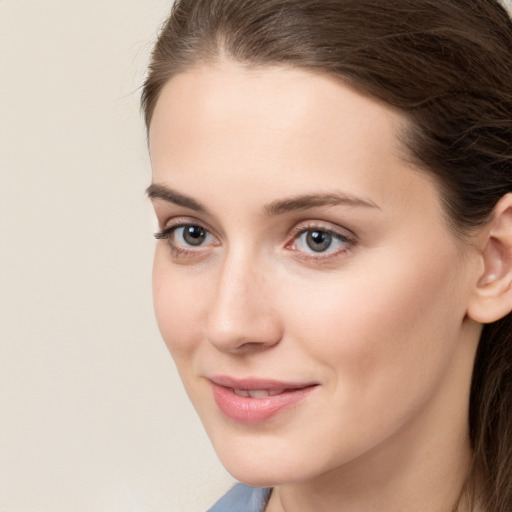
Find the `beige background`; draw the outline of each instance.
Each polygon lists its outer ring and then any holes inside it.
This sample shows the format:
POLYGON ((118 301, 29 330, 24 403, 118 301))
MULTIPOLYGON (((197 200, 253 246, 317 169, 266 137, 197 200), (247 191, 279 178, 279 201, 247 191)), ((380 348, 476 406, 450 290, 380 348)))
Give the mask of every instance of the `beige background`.
POLYGON ((170 6, 170 0, 0 0, 0 512, 203 512, 233 481, 221 468, 184 393, 171 360, 156 329, 151 304, 150 279, 153 221, 143 192, 151 179, 143 126, 138 110, 139 91, 152 42, 170 6))
POLYGON ((157 330, 152 311, 150 281, 154 223, 143 191, 151 179, 143 125, 138 109, 139 93, 151 44, 170 6, 169 0, 0 0, 0 512, 204 512, 232 483, 220 466, 182 389, 173 364, 157 330))

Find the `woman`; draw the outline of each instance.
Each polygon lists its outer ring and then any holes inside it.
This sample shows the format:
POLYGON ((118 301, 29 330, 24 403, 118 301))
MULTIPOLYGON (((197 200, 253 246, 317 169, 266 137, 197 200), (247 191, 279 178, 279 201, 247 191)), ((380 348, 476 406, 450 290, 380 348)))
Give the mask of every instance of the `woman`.
POLYGON ((148 131, 154 183, 148 189, 160 226, 154 264, 154 298, 158 324, 190 396, 223 464, 241 482, 211 511, 429 511, 512 511, 512 375, 512 23, 503 6, 493 0, 179 0, 156 42, 142 100, 148 131))

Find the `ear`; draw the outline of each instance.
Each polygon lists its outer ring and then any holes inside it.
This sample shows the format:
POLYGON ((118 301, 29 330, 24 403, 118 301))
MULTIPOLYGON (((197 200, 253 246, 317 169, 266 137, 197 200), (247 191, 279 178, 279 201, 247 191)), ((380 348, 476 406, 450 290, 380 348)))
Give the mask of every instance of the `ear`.
POLYGON ((482 249, 480 254, 483 270, 478 277, 468 308, 467 314, 472 319, 481 323, 492 323, 502 318, 512 311, 512 193, 508 193, 500 199, 494 209, 492 219, 486 227, 480 245, 482 249))

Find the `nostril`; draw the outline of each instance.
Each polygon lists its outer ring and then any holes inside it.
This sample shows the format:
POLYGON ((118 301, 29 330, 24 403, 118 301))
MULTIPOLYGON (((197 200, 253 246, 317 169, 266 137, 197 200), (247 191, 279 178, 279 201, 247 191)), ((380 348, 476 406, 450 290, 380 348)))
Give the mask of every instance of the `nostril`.
POLYGON ((251 353, 268 349, 270 347, 276 345, 279 340, 270 343, 267 341, 263 341, 259 342, 253 341, 246 342, 242 342, 238 349, 239 353, 247 352, 251 352, 251 353))
POLYGON ((280 323, 274 315, 253 312, 246 314, 244 319, 238 315, 234 315, 229 319, 224 316, 223 321, 219 321, 220 317, 210 317, 207 323, 206 339, 220 351, 230 352, 245 353, 258 351, 266 349, 276 344, 281 340, 282 334, 280 323))
POLYGON ((210 331, 207 335, 207 340, 219 350, 225 352, 236 352, 240 354, 247 353, 253 353, 259 351, 265 350, 279 343, 281 335, 277 328, 270 330, 260 330, 248 328, 244 333, 236 332, 214 332, 210 331))

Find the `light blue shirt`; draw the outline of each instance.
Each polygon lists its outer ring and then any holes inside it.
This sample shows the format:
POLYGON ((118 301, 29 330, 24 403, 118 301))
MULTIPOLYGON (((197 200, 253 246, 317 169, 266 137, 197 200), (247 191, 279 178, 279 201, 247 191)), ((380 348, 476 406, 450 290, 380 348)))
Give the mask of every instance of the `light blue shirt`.
POLYGON ((263 512, 271 492, 271 488, 255 488, 247 486, 243 484, 237 484, 229 491, 211 508, 206 512, 263 512))

